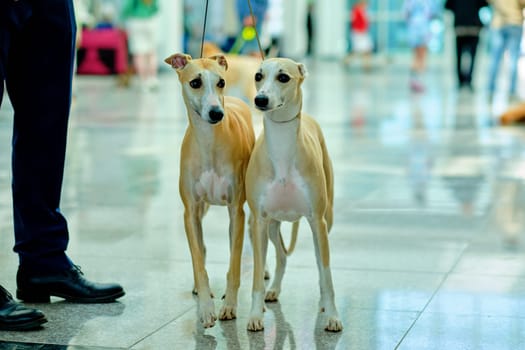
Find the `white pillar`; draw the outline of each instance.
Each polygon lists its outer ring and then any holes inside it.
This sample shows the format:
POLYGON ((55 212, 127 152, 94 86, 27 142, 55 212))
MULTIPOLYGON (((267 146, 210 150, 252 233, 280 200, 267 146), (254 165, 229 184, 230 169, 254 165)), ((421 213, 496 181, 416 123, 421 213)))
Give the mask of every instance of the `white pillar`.
POLYGON ((159 64, 163 65, 163 60, 170 55, 177 52, 182 52, 183 24, 183 0, 159 0, 160 16, 160 38, 159 36, 160 46, 158 49, 159 59, 159 64))
POLYGON ((282 55, 290 58, 299 59, 303 58, 306 52, 307 41, 306 31, 307 0, 282 0, 283 12, 282 19, 283 23, 283 27, 281 51, 282 55))
POLYGON ((347 45, 346 40, 346 35, 349 13, 346 6, 346 0, 316 0, 314 7, 314 48, 316 56, 323 58, 342 58, 345 54, 347 45))

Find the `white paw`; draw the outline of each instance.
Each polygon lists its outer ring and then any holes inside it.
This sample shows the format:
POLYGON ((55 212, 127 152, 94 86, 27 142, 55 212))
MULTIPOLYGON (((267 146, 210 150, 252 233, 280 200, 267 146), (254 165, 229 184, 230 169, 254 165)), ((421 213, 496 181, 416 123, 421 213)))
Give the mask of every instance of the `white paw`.
POLYGON ((325 327, 325 330, 331 332, 338 332, 342 331, 343 327, 341 322, 338 318, 332 317, 330 318, 329 318, 327 323, 325 327))
POLYGON ((213 302, 211 302, 204 305, 203 304, 200 308, 200 312, 199 313, 201 322, 204 328, 209 328, 214 326, 217 319, 216 315, 215 314, 213 302))
POLYGON ((269 290, 268 290, 265 296, 265 301, 268 302, 275 302, 278 300, 279 292, 275 290, 271 289, 269 290))
POLYGON ((219 319, 222 320, 231 320, 236 318, 236 308, 235 306, 227 305, 223 305, 219 313, 219 319))
POLYGON ((255 317, 250 317, 247 327, 248 330, 251 331, 260 331, 264 329, 264 322, 262 317, 257 317, 253 316, 255 317))

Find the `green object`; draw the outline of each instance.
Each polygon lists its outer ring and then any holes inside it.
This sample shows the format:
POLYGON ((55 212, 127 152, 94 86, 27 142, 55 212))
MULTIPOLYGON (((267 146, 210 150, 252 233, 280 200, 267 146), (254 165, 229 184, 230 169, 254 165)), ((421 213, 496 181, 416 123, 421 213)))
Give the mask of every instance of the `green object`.
POLYGON ((126 0, 122 8, 122 15, 121 15, 123 19, 132 18, 148 18, 158 13, 158 0, 126 0))
POLYGON ((256 30, 254 27, 250 26, 246 26, 237 37, 229 52, 233 54, 239 54, 243 46, 246 42, 254 40, 256 37, 256 30))

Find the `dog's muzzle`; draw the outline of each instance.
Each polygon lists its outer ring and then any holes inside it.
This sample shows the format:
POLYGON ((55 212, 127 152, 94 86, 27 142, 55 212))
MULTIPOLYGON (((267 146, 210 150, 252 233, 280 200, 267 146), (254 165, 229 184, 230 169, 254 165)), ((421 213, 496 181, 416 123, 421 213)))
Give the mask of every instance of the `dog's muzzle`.
POLYGON ((267 108, 269 103, 269 99, 267 96, 261 95, 257 95, 254 100, 256 106, 260 108, 261 109, 265 109, 267 108))
POLYGON ((210 123, 213 124, 217 123, 222 120, 224 116, 224 112, 219 108, 217 107, 211 108, 208 114, 210 123))

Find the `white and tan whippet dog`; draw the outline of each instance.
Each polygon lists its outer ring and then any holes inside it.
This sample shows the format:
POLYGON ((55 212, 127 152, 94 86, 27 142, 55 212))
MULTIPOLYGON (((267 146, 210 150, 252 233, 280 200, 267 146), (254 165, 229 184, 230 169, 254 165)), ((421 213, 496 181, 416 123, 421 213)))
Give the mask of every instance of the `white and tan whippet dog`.
POLYGON ((319 274, 320 292, 320 308, 327 316, 325 330, 337 332, 343 328, 336 309, 334 291, 329 260, 329 246, 328 235, 333 219, 333 175, 331 162, 321 129, 315 120, 302 113, 302 96, 301 85, 307 73, 304 66, 289 59, 275 58, 263 61, 255 77, 257 92, 255 99, 256 108, 263 112, 264 131, 256 142, 248 167, 246 179, 246 196, 252 215, 250 229, 254 258, 254 269, 252 299, 248 330, 255 331, 264 329, 263 317, 264 301, 276 301, 279 294, 286 261, 286 252, 280 234, 280 223, 284 221, 297 222, 302 216, 307 219, 313 233, 319 274), (269 237, 274 244, 277 256, 277 265, 273 283, 266 295, 264 288, 264 271, 269 237))
POLYGON ((214 326, 216 319, 215 309, 205 264, 205 248, 202 229, 202 220, 210 204, 227 206, 230 220, 229 228, 230 250, 229 270, 227 274, 227 285, 223 304, 219 314, 219 319, 223 320, 236 318, 238 291, 240 284, 240 267, 243 243, 245 215, 243 208, 246 199, 245 192, 245 178, 247 165, 255 140, 250 110, 248 106, 238 98, 223 96, 225 81, 224 76, 228 65, 224 56, 220 55, 213 57, 193 60, 188 54, 174 54, 164 61, 176 69, 182 88, 183 99, 186 106, 189 122, 181 148, 179 191, 184 205, 184 224, 192 259, 194 278, 194 291, 198 296, 199 315, 202 325, 206 328, 214 326))

